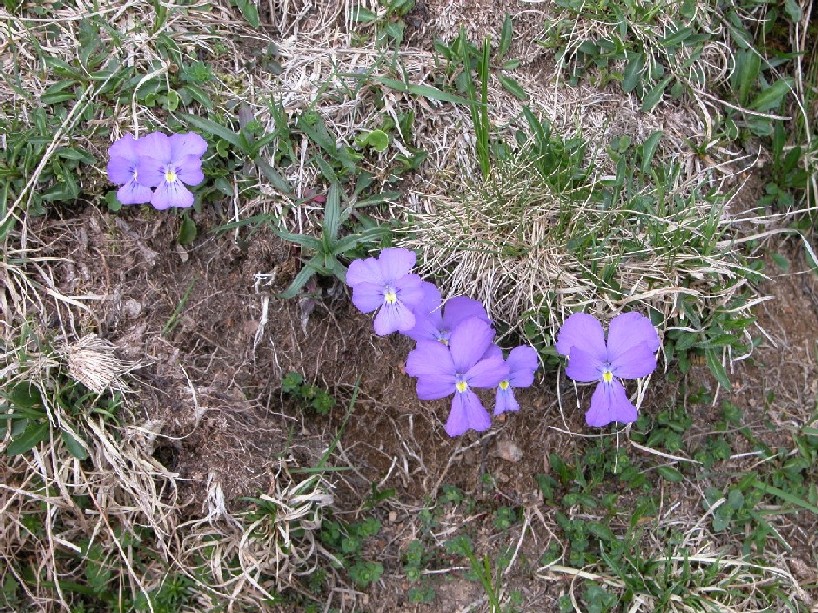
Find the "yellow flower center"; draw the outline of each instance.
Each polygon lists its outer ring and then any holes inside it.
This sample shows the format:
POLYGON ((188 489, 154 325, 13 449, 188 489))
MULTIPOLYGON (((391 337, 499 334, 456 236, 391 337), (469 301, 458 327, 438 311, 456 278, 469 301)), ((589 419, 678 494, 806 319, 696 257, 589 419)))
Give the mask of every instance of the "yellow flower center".
POLYGON ((510 384, 508 380, 504 380, 499 383, 499 385, 500 389, 504 390, 508 389, 508 388, 510 384))
POLYGON ((166 182, 171 183, 175 182, 177 180, 177 176, 174 170, 172 169, 167 169, 165 173, 165 178, 166 182))
POLYGON ((468 388, 468 384, 464 381, 461 380, 456 382, 456 390, 461 393, 466 391, 468 388))
POLYGON ((605 370, 602 375, 602 380, 606 383, 611 383, 613 379, 613 375, 611 371, 607 370, 605 370))
POLYGON ((384 295, 385 302, 388 304, 395 304, 397 301, 397 296, 396 292, 392 289, 388 288, 384 295))

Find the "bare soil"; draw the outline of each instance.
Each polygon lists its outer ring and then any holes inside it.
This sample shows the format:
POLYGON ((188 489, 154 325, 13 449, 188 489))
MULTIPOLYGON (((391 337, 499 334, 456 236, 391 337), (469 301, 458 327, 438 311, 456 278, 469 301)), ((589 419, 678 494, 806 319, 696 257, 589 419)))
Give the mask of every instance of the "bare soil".
MULTIPOLYGON (((359 603, 371 610, 440 610, 440 604, 412 608, 405 602, 406 581, 401 572, 403 551, 422 529, 418 516, 446 485, 457 486, 476 504, 468 509, 456 506, 436 525, 435 538, 441 543, 466 526, 474 534, 477 551, 517 550, 517 565, 508 585, 520 584, 526 601, 522 610, 550 610, 567 585, 559 576, 533 590, 529 578, 544 550, 555 540, 553 510, 544 505, 534 475, 549 472, 548 453, 569 459, 582 452, 588 432, 577 404, 587 406, 589 390, 581 389, 578 401, 572 384, 547 371, 533 387, 520 393, 521 411, 498 420, 488 433, 449 439, 443 429, 448 403, 418 401, 412 380, 401 368, 412 343, 403 336, 374 337, 370 317, 356 312, 343 289, 331 283, 318 284, 313 301, 281 301, 276 296, 299 270, 298 252, 268 232, 213 233, 218 221, 213 211, 195 215, 200 234, 192 246, 183 249, 175 243, 180 220, 142 206, 113 214, 88 206, 65 217, 40 218, 32 230, 45 243, 43 255, 57 257, 55 285, 66 295, 98 295, 93 311, 75 325, 79 334, 93 331, 116 344, 123 358, 142 362, 130 400, 134 423, 155 434, 154 458, 179 475, 180 498, 191 518, 206 510, 208 493, 218 484, 231 511, 246 507, 245 498, 270 491, 279 460, 285 457, 298 466, 313 466, 341 429, 355 388, 359 393, 334 455, 334 464, 351 468, 337 474, 334 513, 351 520, 360 517, 371 491, 395 488, 395 494, 372 510, 383 522, 383 529, 366 547, 387 568, 383 580, 359 603), (329 390, 340 401, 328 417, 316 415, 281 393, 281 378, 292 370, 329 390), (529 533, 519 540, 493 528, 492 511, 502 505, 522 509, 529 533)), ((772 278, 759 289, 776 297, 758 308, 761 345, 733 374, 734 389, 717 395, 741 407, 747 427, 774 449, 791 449, 791 432, 815 411, 818 283, 801 258, 797 245, 782 245, 796 268, 772 278)), ((686 405, 694 422, 687 441, 710 432, 718 416, 715 407, 686 403, 682 390, 703 386, 716 393, 716 385, 703 365, 696 365, 685 381, 652 384, 641 410, 650 414, 677 403, 686 405)), ((804 512, 779 527, 793 548, 791 572, 805 580, 816 563, 816 517, 804 512)), ((431 576, 446 609, 465 607, 484 596, 474 581, 431 576)), ((664 502, 692 515, 701 512, 699 492, 664 502)), ((756 458, 739 458, 722 468, 725 477, 754 468, 756 458)), ((649 455, 633 447, 635 461, 649 455)), ((619 492, 627 506, 628 492, 619 492)), ((629 445, 624 431, 620 444, 629 445)))

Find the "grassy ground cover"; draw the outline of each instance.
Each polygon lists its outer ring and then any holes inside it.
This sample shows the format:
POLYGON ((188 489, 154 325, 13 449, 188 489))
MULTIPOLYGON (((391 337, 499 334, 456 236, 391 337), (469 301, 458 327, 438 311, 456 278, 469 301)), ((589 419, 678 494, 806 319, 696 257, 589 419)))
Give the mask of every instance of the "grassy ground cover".
POLYGON ((818 49, 811 3, 748 0, 481 2, 422 0, 375 2, 212 0, 4 1, 0 10, 0 237, 3 242, 0 383, 0 607, 8 610, 133 611, 812 611, 818 603, 818 280, 815 275, 818 49), (403 366, 410 340, 372 335, 371 318, 352 307, 343 277, 350 262, 394 245, 417 252, 419 272, 449 296, 466 294, 483 302, 505 347, 531 343, 543 362, 532 388, 518 392, 521 411, 497 419, 489 431, 451 439, 444 432, 447 402, 420 402, 403 366), (593 389, 569 381, 553 344, 561 323, 578 310, 608 321, 622 311, 648 315, 663 340, 657 372, 627 388, 641 412, 635 424, 589 429, 582 419, 593 389), (109 145, 123 134, 197 132, 208 144, 193 208, 162 211, 119 203, 106 174, 109 145))

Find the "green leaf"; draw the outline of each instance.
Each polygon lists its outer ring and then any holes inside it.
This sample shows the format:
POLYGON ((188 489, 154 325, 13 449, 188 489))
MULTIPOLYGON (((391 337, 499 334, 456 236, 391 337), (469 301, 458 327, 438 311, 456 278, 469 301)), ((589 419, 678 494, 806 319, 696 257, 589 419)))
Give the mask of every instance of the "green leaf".
POLYGON ((686 26, 670 34, 660 41, 659 44, 666 48, 675 47, 684 42, 688 38, 689 38, 693 31, 691 27, 686 26))
POLYGON ((766 112, 779 107, 784 97, 791 91, 793 80, 790 78, 782 78, 760 93, 752 103, 751 108, 760 112, 766 112))
POLYGON ((446 92, 431 86, 418 84, 408 85, 407 91, 412 94, 439 101, 465 105, 469 104, 468 100, 460 96, 446 92))
POLYGON ((292 188, 288 181, 279 173, 264 159, 258 156, 254 161, 261 172, 276 189, 285 194, 292 194, 292 188))
POLYGON ((61 432, 61 437, 71 455, 80 460, 84 460, 88 458, 88 453, 84 444, 79 441, 67 431, 63 430, 61 432))
POLYGON ((661 100, 665 90, 672 77, 667 77, 658 83, 644 96, 641 107, 641 112, 650 112, 661 100))
POLYGON ((337 260, 334 255, 327 255, 325 258, 325 267, 338 279, 344 284, 346 280, 347 267, 337 260))
POLYGON ((10 456, 18 455, 28 451, 41 442, 49 438, 50 426, 48 422, 43 422, 31 421, 21 435, 16 437, 8 446, 5 453, 10 456))
POLYGON ((222 125, 211 120, 182 112, 178 112, 177 116, 196 129, 211 135, 216 136, 231 144, 241 152, 246 153, 243 143, 238 134, 222 125))
POLYGON ((174 90, 170 89, 167 94, 167 102, 166 106, 167 110, 171 112, 175 111, 178 107, 180 102, 180 97, 178 93, 174 90))
POLYGON ((670 466, 659 466, 657 469, 658 474, 665 480, 672 482, 680 482, 684 480, 684 477, 681 472, 674 468, 670 466))
POLYGON ((193 219, 187 215, 183 215, 181 224, 177 238, 178 244, 183 246, 191 244, 197 236, 197 227, 193 219))
POLYGON ((497 57, 498 61, 502 59, 508 51, 511 45, 513 37, 513 21, 510 15, 506 14, 504 20, 502 27, 500 41, 498 46, 497 57))
POLYGON ((785 10, 788 16, 793 23, 797 24, 801 21, 802 13, 799 3, 794 0, 785 0, 784 5, 785 10))
POLYGON ((252 0, 235 0, 235 4, 242 14, 242 15, 253 28, 258 28, 260 24, 259 12, 257 7, 252 0))
POLYGON ((630 53, 628 62, 625 67, 622 85, 623 90, 628 93, 634 90, 640 82, 643 69, 645 65, 645 53, 630 53))
POLYGON ((527 102, 529 99, 529 95, 519 83, 514 78, 501 74, 497 74, 498 78, 502 86, 510 93, 523 102, 527 102))
POLYGON ((718 356, 722 353, 715 349, 707 348, 704 350, 706 363, 719 384, 727 390, 730 390, 732 386, 727 373, 718 356))
POLYGON ((8 400, 17 410, 26 410, 44 414, 44 407, 41 393, 37 387, 24 381, 16 384, 7 395, 4 394, 8 400))
POLYGON ((296 296, 299 292, 316 273, 320 263, 318 259, 321 255, 317 255, 304 265, 287 289, 278 296, 282 299, 290 299, 296 296))
POLYGON ((654 154, 663 135, 663 131, 659 130, 651 134, 642 145, 642 153, 641 166, 640 168, 643 173, 648 173, 654 154))
POLYGON ((374 12, 367 8, 361 5, 357 5, 359 6, 354 7, 352 13, 353 17, 353 21, 360 23, 368 24, 373 23, 377 20, 377 16, 374 12))
POLYGON ((337 183, 334 183, 330 186, 324 211, 324 221, 322 229, 322 236, 325 249, 324 253, 332 253, 331 245, 336 242, 341 223, 340 189, 337 183))
POLYGON ((360 137, 358 140, 359 145, 363 147, 371 147, 380 153, 386 150, 389 144, 389 136, 381 130, 373 130, 360 137))
POLYGON ((818 515, 818 507, 807 502, 793 495, 788 492, 777 487, 766 484, 756 479, 753 483, 753 486, 766 494, 773 495, 789 503, 800 507, 818 515))
POLYGON ((761 70, 761 55, 754 49, 747 49, 745 50, 737 50, 735 54, 736 67, 731 78, 733 88, 737 93, 737 99, 740 105, 744 105, 748 104, 751 92, 758 82, 758 78, 761 70))
POLYGON ((292 233, 284 230, 274 229, 273 230, 280 238, 300 245, 304 248, 313 251, 321 251, 322 244, 320 240, 312 236, 292 233))

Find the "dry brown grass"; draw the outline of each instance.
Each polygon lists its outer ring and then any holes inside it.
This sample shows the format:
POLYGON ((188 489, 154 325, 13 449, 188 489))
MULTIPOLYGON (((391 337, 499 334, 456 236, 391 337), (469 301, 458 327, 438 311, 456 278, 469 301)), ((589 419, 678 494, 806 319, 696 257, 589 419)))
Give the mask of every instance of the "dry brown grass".
MULTIPOLYGON (((671 318, 677 294, 697 295, 705 304, 723 304, 730 294, 720 293, 711 279, 736 274, 741 264, 728 256, 729 234, 718 246, 726 251, 709 258, 681 253, 673 270, 660 267, 654 259, 617 262, 624 281, 622 296, 603 299, 583 275, 590 263, 576 260, 548 232, 565 215, 578 224, 578 209, 534 180, 525 164, 499 166, 486 183, 476 176, 471 120, 465 108, 383 89, 383 109, 373 107, 377 86, 349 76, 361 72, 390 77, 403 74, 414 84, 444 79, 429 50, 409 49, 391 55, 370 45, 352 46, 352 2, 260 1, 270 26, 252 31, 225 3, 198 1, 185 8, 169 6, 168 22, 151 32, 160 4, 137 0, 121 3, 107 1, 66 3, 45 17, 27 21, 0 8, 0 60, 4 73, 21 75, 25 97, 3 80, 0 89, 3 120, 15 113, 25 121, 33 103, 56 79, 42 65, 32 41, 45 53, 70 62, 76 55, 78 22, 92 14, 102 15, 122 38, 113 59, 138 68, 145 81, 175 70, 162 45, 171 37, 184 60, 219 56, 210 86, 218 112, 232 118, 242 103, 269 129, 274 125, 267 103, 272 95, 291 119, 306 109, 317 109, 342 144, 352 144, 357 134, 412 109, 418 117, 412 142, 397 141, 368 168, 381 186, 396 155, 411 145, 429 152, 429 159, 419 173, 401 185, 408 198, 384 216, 413 216, 428 233, 407 241, 423 253, 425 273, 447 276, 447 291, 481 297, 493 315, 514 322, 529 310, 548 307, 550 327, 578 306, 601 312, 650 305, 671 318), (282 72, 274 75, 252 61, 259 50, 275 42, 282 72), (525 256, 511 258, 485 246, 499 242, 512 247, 525 246, 525 256), (517 218, 502 214, 510 201, 516 206, 517 218)), ((6 385, 27 380, 50 399, 55 386, 79 381, 96 394, 125 394, 118 423, 93 414, 69 414, 59 404, 45 406, 54 437, 26 454, 0 460, 0 585, 12 575, 25 592, 29 606, 44 611, 70 608, 74 595, 62 589, 61 582, 79 580, 89 549, 96 545, 126 593, 145 594, 160 585, 168 572, 186 576, 193 584, 192 610, 208 610, 214 597, 235 610, 263 610, 265 601, 289 586, 299 591, 299 579, 333 557, 315 539, 324 513, 333 506, 332 483, 317 474, 299 482, 290 472, 293 460, 285 460, 252 511, 229 508, 218 480, 209 481, 207 503, 193 519, 181 513, 178 476, 153 458, 161 430, 142 416, 128 383, 137 365, 118 358, 118 349, 96 336, 95 296, 62 294, 53 261, 40 257, 41 242, 31 231, 24 213, 41 171, 59 147, 78 142, 104 160, 107 143, 124 133, 167 128, 165 112, 130 100, 100 104, 102 81, 87 89, 71 108, 25 188, 0 221, 17 220, 17 229, 6 237, 3 261, 0 265, 3 351, 0 376, 6 385), (70 454, 59 436, 60 429, 83 436, 91 457, 82 462, 70 454), (38 580, 32 581, 20 574, 21 560, 29 560, 38 580), (24 326, 27 358, 19 359, 24 326)), ((563 135, 580 133, 590 143, 600 176, 613 171, 603 149, 612 136, 629 135, 639 142, 658 129, 666 131, 659 155, 682 160, 684 171, 674 190, 681 194, 708 182, 727 193, 738 174, 752 168, 756 160, 736 151, 716 151, 704 162, 687 147, 688 137, 707 137, 712 109, 671 105, 643 115, 629 96, 585 86, 566 88, 553 76, 554 68, 528 39, 522 53, 529 69, 516 76, 531 95, 531 106, 563 135)), ((780 559, 767 568, 720 556, 710 540, 697 550, 701 567, 720 564, 719 580, 749 596, 734 609, 752 611, 752 588, 771 577, 799 591, 780 559)), ((230 210, 234 221, 259 213, 282 213, 321 180, 304 155, 286 174, 296 191, 291 198, 281 194, 259 176, 259 196, 249 200, 236 188, 230 210)), ((511 138, 522 105, 492 81, 490 88, 491 119, 498 137, 511 138)), ((311 231, 321 223, 320 205, 298 206, 287 224, 297 232, 311 231)), ((536 577, 548 583, 555 573, 595 579, 619 589, 621 581, 594 571, 549 567, 536 577)), ((450 34, 459 14, 467 15, 470 7, 456 2, 453 11, 440 13, 430 28, 450 34)), ((708 76, 723 80, 729 58, 716 46, 708 52, 708 76)), ((100 202, 105 171, 102 164, 83 177, 89 195, 100 202)), ((693 225, 710 210, 703 202, 669 223, 693 225)), ((607 223, 603 211, 587 211, 583 222, 591 232, 607 223)), ((605 23, 580 23, 584 36, 600 32, 605 23)), ((434 495, 455 455, 441 474, 428 477, 434 495)), ((526 6, 527 20, 536 22, 544 13, 526 6)), ((718 586, 698 586, 703 599, 718 586)), ((405 458, 425 468, 422 455, 405 458)), ((412 441, 411 448, 420 450, 427 441, 412 441)), ((650 610, 651 599, 644 597, 641 610, 650 610)), ((494 15, 480 14, 482 28, 494 15)), ((549 516, 544 529, 555 529, 549 516)))

